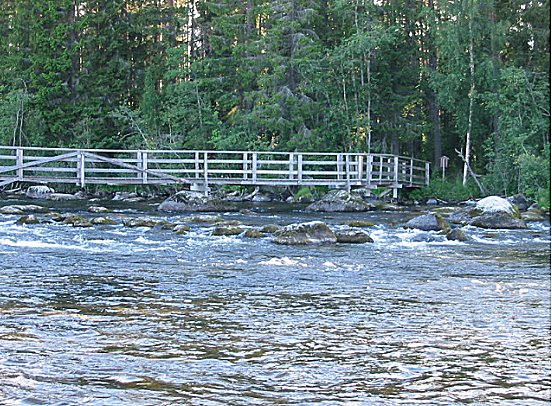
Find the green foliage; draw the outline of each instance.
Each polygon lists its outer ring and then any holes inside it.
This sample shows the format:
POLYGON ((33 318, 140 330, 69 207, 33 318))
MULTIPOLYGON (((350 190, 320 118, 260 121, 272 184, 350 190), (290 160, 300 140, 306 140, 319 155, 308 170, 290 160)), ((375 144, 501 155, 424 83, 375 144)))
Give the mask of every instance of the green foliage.
POLYGON ((301 187, 294 195, 294 199, 299 201, 302 200, 309 200, 313 198, 313 194, 310 187, 301 187))
POLYGON ((413 200, 423 200, 431 198, 434 198, 450 202, 455 202, 464 201, 473 198, 479 197, 479 192, 475 184, 470 182, 464 187, 460 179, 449 180, 447 179, 443 180, 434 178, 427 187, 410 192, 409 198, 413 200))
MULTIPOLYGON (((454 151, 464 149, 467 130, 471 128, 472 166, 492 193, 503 194, 522 192, 534 197, 546 196, 550 186, 548 170, 550 163, 550 2, 467 0, 448 2, 316 0, 293 0, 161 2, 150 0, 76 1, 70 0, 6 0, 0 3, 0 144, 125 148, 304 150, 390 152, 432 160, 433 151, 452 157, 448 173, 455 173, 462 164, 454 151)), ((461 199, 471 196, 472 188, 462 189, 452 180, 444 186, 434 182, 424 193, 461 199)))

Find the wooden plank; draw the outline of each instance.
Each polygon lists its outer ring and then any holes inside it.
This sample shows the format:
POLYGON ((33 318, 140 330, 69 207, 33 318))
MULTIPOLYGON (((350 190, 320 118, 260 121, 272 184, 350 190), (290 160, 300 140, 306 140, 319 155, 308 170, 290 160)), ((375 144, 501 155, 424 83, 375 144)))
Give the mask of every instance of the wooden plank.
MULTIPOLYGON (((134 170, 135 171, 144 172, 146 171, 137 167, 138 166, 128 164, 115 159, 105 157, 87 152, 82 153, 87 157, 91 157, 95 159, 125 168, 134 170)), ((165 173, 152 170, 146 170, 149 174, 160 178, 164 178, 172 180, 176 182, 183 183, 189 183, 189 181, 185 179, 179 178, 165 173)))
POLYGON ((30 162, 18 164, 17 165, 0 169, 0 173, 4 173, 16 170, 19 176, 23 177, 23 169, 41 165, 47 163, 58 161, 62 161, 67 158, 74 157, 79 153, 77 152, 71 152, 71 153, 60 155, 53 157, 44 158, 30 162))
POLYGON ((297 154, 297 180, 300 182, 302 182, 303 178, 303 154, 297 154))

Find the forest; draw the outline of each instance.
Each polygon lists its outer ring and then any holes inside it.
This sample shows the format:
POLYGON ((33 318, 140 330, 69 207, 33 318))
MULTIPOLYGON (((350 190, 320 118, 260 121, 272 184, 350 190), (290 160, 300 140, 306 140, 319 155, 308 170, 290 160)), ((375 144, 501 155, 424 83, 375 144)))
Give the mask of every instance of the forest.
POLYGON ((0 5, 0 145, 71 147, 364 152, 401 154, 431 161, 434 177, 440 178, 439 157, 450 156, 449 178, 469 181, 463 165, 468 161, 488 192, 503 195, 523 193, 534 198, 550 195, 550 1, 533 0, 219 0, 1 0, 0 5))

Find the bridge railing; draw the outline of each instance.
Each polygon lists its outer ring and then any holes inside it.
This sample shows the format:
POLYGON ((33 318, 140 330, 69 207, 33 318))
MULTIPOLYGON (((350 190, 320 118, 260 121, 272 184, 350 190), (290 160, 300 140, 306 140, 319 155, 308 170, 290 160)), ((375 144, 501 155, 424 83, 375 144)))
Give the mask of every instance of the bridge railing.
POLYGON ((212 184, 263 185, 325 185, 346 188, 357 186, 375 188, 384 186, 396 189, 404 187, 420 187, 429 183, 429 163, 417 159, 386 154, 289 152, 234 151, 137 150, 77 149, 18 147, 0 146, 0 185, 16 181, 43 183, 74 183, 83 187, 87 184, 150 184, 189 183, 207 187, 212 184))

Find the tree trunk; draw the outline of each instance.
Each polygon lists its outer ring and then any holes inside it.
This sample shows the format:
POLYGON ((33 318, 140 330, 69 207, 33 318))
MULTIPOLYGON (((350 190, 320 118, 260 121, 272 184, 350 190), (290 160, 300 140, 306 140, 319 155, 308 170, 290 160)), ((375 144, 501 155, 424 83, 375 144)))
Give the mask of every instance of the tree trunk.
POLYGON ((472 12, 473 4, 472 2, 470 9, 468 24, 469 34, 469 59, 470 81, 471 81, 470 90, 468 96, 469 100, 468 125, 466 134, 464 162, 463 179, 463 186, 467 184, 468 173, 471 157, 471 144, 473 121, 474 101, 476 88, 475 85, 475 73, 473 29, 473 16, 472 12))

